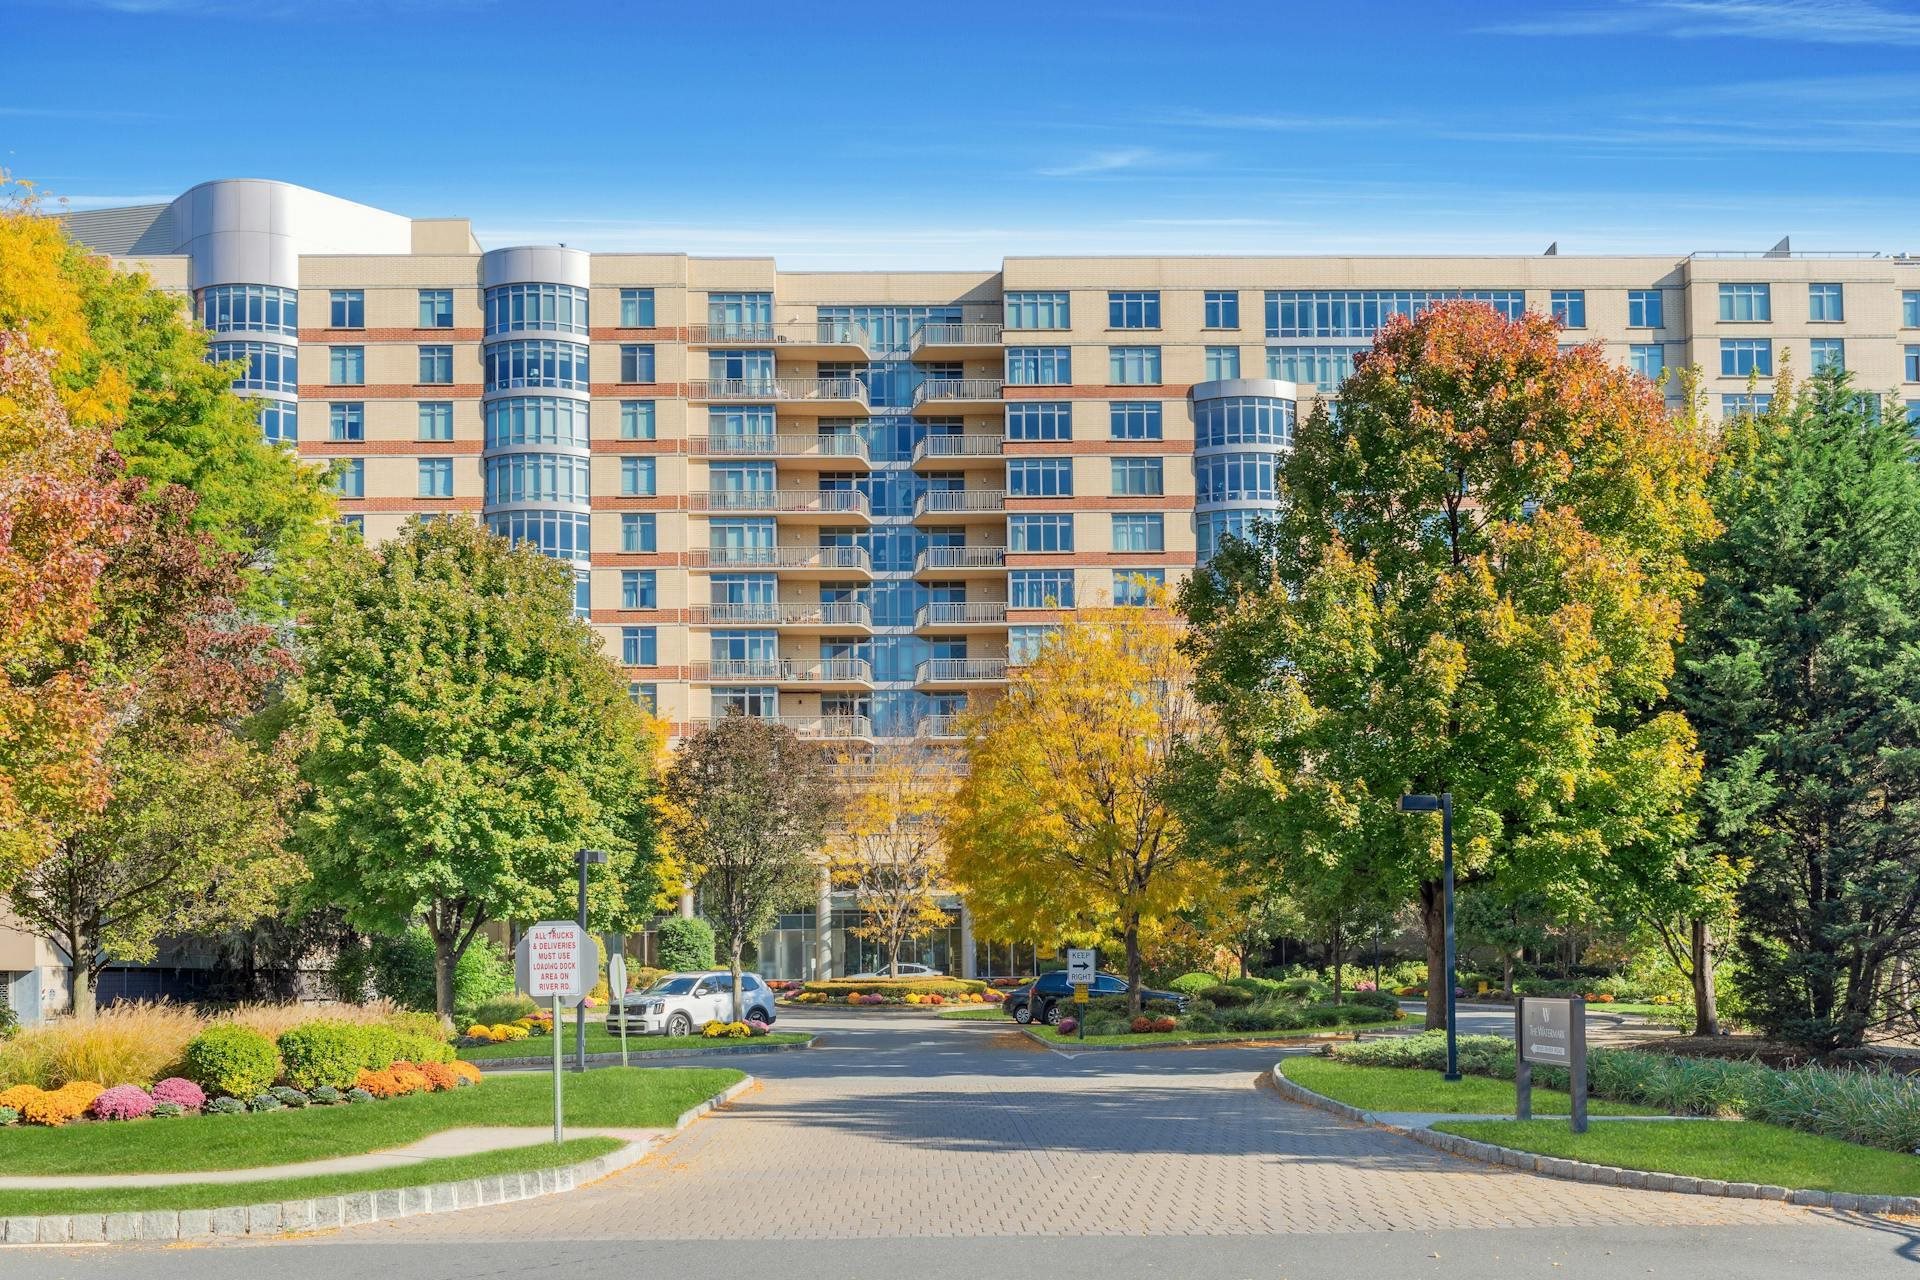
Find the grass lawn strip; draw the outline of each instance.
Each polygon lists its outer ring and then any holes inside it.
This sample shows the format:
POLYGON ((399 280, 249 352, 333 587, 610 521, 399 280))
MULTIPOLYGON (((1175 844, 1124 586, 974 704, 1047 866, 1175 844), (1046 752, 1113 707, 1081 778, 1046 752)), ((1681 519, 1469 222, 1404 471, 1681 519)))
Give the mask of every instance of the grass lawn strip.
MULTIPOLYGON (((1325 1057, 1295 1057, 1281 1063, 1282 1074, 1295 1083, 1347 1105, 1374 1112, 1481 1114, 1512 1114, 1517 1104, 1513 1082, 1469 1075, 1456 1082, 1445 1081, 1438 1073, 1410 1068, 1356 1066, 1325 1057)), ((1568 1093, 1535 1087, 1532 1106, 1537 1114, 1570 1115, 1571 1101, 1568 1093)), ((1592 1098, 1588 1104, 1592 1115, 1663 1115, 1655 1108, 1592 1098)))
POLYGON ((1126 1033, 1107 1035, 1087 1035, 1083 1041, 1075 1034, 1062 1034, 1052 1026, 1029 1025, 1021 1029, 1032 1032, 1048 1044, 1069 1047, 1082 1044, 1089 1046, 1173 1045, 1301 1040, 1337 1035, 1361 1029, 1375 1029, 1399 1025, 1391 1021, 1346 1024, 1289 1030, 1144 1033, 1126 1033))
POLYGON ((982 1006, 947 1009, 941 1011, 938 1015, 942 1020, 962 1021, 1005 1022, 1013 1026, 1013 1021, 999 1006, 982 1006))
POLYGON ((426 1161, 364 1172, 235 1183, 204 1183, 86 1190, 0 1191, 0 1215, 17 1216, 224 1208, 426 1185, 575 1165, 617 1150, 624 1144, 617 1138, 593 1137, 426 1161))
POLYGON ((1689 1177, 1821 1191, 1904 1196, 1920 1196, 1920 1161, 1907 1154, 1868 1147, 1759 1122, 1743 1120, 1594 1124, 1585 1135, 1572 1134, 1564 1122, 1536 1121, 1449 1121, 1432 1126, 1441 1132, 1546 1156, 1689 1177))
MULTIPOLYGON (((809 1038, 806 1033, 775 1032, 749 1039, 709 1038, 699 1035, 680 1037, 631 1035, 626 1038, 629 1053, 724 1048, 750 1044, 759 1045, 801 1042, 809 1038)), ((553 1046, 551 1038, 541 1037, 493 1044, 460 1047, 456 1051, 460 1058, 478 1063, 498 1059, 551 1058, 553 1046)), ((605 1031, 603 1027, 588 1024, 586 1040, 588 1054, 620 1053, 620 1036, 605 1031)), ((569 1060, 575 1052, 574 1030, 570 1025, 563 1035, 563 1052, 569 1060)))
MULTIPOLYGON (((465 1126, 538 1126, 552 1123, 552 1085, 548 1074, 497 1076, 476 1087, 351 1105, 232 1116, 205 1116, 72 1125, 59 1128, 17 1127, 0 1132, 0 1175, 98 1175, 243 1169, 305 1162, 391 1149, 446 1129, 465 1126)), ((565 1123, 581 1127, 668 1128, 684 1113, 741 1080, 745 1073, 727 1068, 615 1068, 568 1076, 565 1082, 565 1123)))

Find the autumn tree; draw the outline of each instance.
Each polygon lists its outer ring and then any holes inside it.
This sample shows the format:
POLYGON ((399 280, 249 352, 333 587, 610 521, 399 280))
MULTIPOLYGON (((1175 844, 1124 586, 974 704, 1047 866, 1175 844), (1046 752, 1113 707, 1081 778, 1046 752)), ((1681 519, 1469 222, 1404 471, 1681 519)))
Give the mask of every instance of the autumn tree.
POLYGON ((831 856, 833 883, 852 894, 861 919, 852 932, 886 950, 890 975, 897 977, 901 951, 906 944, 949 924, 950 914, 938 904, 945 887, 945 853, 941 826, 959 780, 958 761, 950 751, 926 744, 884 745, 863 762, 846 798, 831 856))
POLYGON ((1403 792, 1453 793, 1458 870, 1463 883, 1497 876, 1513 890, 1555 891, 1592 882, 1620 850, 1677 847, 1691 830, 1685 805, 1700 768, 1691 730, 1681 715, 1663 708, 1683 606, 1698 581, 1686 554, 1716 527, 1704 493, 1708 447, 1691 417, 1671 415, 1651 382, 1610 365, 1597 345, 1560 351, 1557 324, 1537 314, 1509 321, 1484 304, 1455 302, 1387 322, 1340 391, 1338 413, 1319 404, 1299 427, 1283 474, 1289 501, 1281 519, 1248 541, 1232 540, 1184 590, 1203 698, 1212 706, 1248 786, 1262 790, 1266 845, 1369 871, 1385 896, 1419 900, 1429 963, 1428 1026, 1444 1023, 1444 940, 1438 823, 1394 810, 1403 792))
POLYGON ((1706 581, 1691 616, 1678 699, 1698 727, 1707 762, 1700 860, 1710 890, 1715 866, 1751 862, 1744 880, 1734 888, 1741 928, 1739 983, 1748 1014, 1764 1031, 1826 1051, 1857 1046, 1876 1028, 1914 1028, 1912 1006, 1887 997, 1895 971, 1920 953, 1920 555, 1920 455, 1897 402, 1859 393, 1845 376, 1828 374, 1797 387, 1782 381, 1767 412, 1728 423, 1713 496, 1727 533, 1700 557, 1706 581))
POLYGON ((455 966, 486 921, 572 917, 576 854, 583 846, 609 850, 610 862, 593 880, 589 917, 601 928, 630 923, 632 882, 651 879, 651 720, 633 703, 591 629, 573 614, 571 566, 495 537, 469 518, 411 522, 379 549, 339 538, 313 584, 300 637, 303 671, 293 702, 312 744, 301 769, 312 795, 296 826, 319 899, 341 906, 354 928, 395 935, 418 922, 434 939, 438 1013, 451 1016, 455 966))
POLYGON ((821 851, 839 801, 826 752, 776 721, 734 714, 717 719, 693 732, 681 745, 661 787, 660 822, 679 860, 697 872, 702 913, 716 924, 728 951, 736 1021, 743 1017, 742 967, 745 947, 771 924, 782 906, 803 896, 813 878, 814 856, 821 851))
POLYGON ((1164 592, 1155 592, 1148 607, 1090 607, 1075 613, 1030 663, 1013 672, 1005 696, 965 717, 969 770, 957 793, 947 828, 949 870, 977 919, 996 937, 1065 937, 1091 942, 1117 936, 1124 948, 1131 1006, 1139 1009, 1142 932, 1161 929, 1218 883, 1213 865, 1186 836, 1167 795, 1176 754, 1205 724, 1164 592))

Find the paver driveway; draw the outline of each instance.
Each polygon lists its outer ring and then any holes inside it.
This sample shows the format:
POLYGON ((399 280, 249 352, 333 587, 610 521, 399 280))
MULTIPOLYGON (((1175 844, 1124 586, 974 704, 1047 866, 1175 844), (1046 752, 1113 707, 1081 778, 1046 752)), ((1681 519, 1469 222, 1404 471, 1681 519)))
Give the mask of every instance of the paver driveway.
POLYGON ((1712 1199, 1561 1182, 1457 1160, 1388 1133, 1285 1102, 1254 1083, 1276 1054, 1258 1049, 1088 1053, 1070 1059, 1043 1050, 1008 1047, 1009 1033, 991 1025, 841 1016, 823 1019, 824 1048, 749 1060, 761 1086, 661 1149, 644 1164, 571 1196, 365 1228, 347 1236, 480 1239, 543 1237, 681 1240, 713 1237, 717 1205, 744 1208, 726 1216, 725 1234, 736 1239, 1142 1235, 1199 1236, 1622 1224, 1759 1224, 1806 1220, 1806 1211, 1766 1202, 1712 1199))

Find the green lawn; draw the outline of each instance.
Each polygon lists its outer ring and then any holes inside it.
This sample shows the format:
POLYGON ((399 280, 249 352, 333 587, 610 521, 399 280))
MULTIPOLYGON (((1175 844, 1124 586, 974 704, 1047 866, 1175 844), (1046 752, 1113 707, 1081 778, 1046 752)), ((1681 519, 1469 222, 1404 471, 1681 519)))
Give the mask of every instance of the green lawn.
MULTIPOLYGON (((16 1127, 0 1130, 0 1174, 15 1176, 42 1174, 81 1175, 245 1169, 358 1154, 401 1146, 441 1130, 465 1126, 536 1126, 552 1124, 551 1077, 545 1073, 493 1077, 476 1087, 351 1105, 232 1116, 204 1116, 71 1125, 59 1128, 16 1127)), ((741 1071, 717 1068, 613 1068, 565 1078, 565 1120, 575 1126, 666 1127, 685 1111, 744 1078, 741 1071)))
POLYGON ((1026 1029, 1035 1033, 1046 1042, 1066 1046, 1078 1045, 1103 1046, 1146 1044, 1167 1045, 1298 1040, 1346 1033, 1354 1030, 1396 1025, 1388 1021, 1358 1023, 1283 1031, 1245 1032, 1228 1031, 1212 1032, 1126 1033, 1107 1035, 1087 1035, 1083 1042, 1077 1034, 1063 1034, 1051 1026, 1030 1025, 1026 1029))
POLYGON ((1009 1025, 1014 1025, 1012 1020, 999 1005, 943 1009, 938 1016, 945 1020, 993 1022, 1005 1022, 1009 1025))
MULTIPOLYGON (((725 1039, 709 1039, 699 1035, 680 1037, 629 1035, 626 1043, 629 1053, 666 1050, 710 1049, 747 1043, 762 1044, 801 1043, 810 1037, 803 1033, 774 1032, 748 1041, 725 1039)), ((456 1051, 461 1058, 475 1062, 504 1059, 534 1058, 551 1059, 554 1044, 547 1036, 496 1044, 461 1047, 456 1051)), ((588 1054, 619 1053, 621 1046, 620 1037, 591 1022, 587 1028, 586 1045, 588 1054)), ((570 1056, 575 1052, 574 1032, 570 1026, 563 1036, 563 1054, 570 1056)))
POLYGON ((573 1165, 613 1151, 622 1145, 619 1139, 596 1137, 418 1162, 392 1168, 355 1173, 233 1183, 201 1183, 116 1189, 0 1191, 0 1216, 181 1209, 208 1209, 269 1203, 325 1195, 345 1195, 573 1165))
POLYGON ((1563 1121, 1451 1121, 1434 1127, 1445 1132, 1534 1153, 1621 1167, 1727 1181, 1863 1194, 1920 1195, 1920 1162, 1911 1155, 1868 1147, 1752 1121, 1688 1121, 1669 1123, 1600 1123, 1581 1135, 1572 1134, 1563 1121))
MULTIPOLYGON (((1467 1114, 1511 1114, 1517 1104, 1513 1082, 1469 1075, 1456 1082, 1446 1082, 1438 1072, 1406 1068, 1358 1066, 1323 1057, 1299 1057, 1286 1060, 1281 1066, 1282 1073, 1292 1081, 1332 1099, 1367 1111, 1444 1112, 1467 1114)), ((1567 1093, 1535 1087, 1532 1106, 1537 1114, 1569 1115, 1572 1101, 1567 1093)), ((1589 1109, 1593 1115, 1653 1115, 1662 1113, 1647 1107, 1590 1098, 1589 1109)))

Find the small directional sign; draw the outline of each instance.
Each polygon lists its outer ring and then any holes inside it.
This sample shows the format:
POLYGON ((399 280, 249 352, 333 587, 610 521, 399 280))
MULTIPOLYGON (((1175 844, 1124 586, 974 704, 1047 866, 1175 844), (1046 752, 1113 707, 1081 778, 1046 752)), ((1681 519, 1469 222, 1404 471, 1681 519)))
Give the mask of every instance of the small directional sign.
POLYGON ((1095 982, 1096 962, 1096 953, 1094 949, 1069 948, 1067 955, 1067 980, 1070 985, 1077 987, 1091 986, 1095 982))

